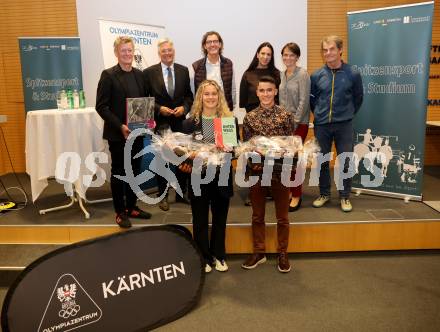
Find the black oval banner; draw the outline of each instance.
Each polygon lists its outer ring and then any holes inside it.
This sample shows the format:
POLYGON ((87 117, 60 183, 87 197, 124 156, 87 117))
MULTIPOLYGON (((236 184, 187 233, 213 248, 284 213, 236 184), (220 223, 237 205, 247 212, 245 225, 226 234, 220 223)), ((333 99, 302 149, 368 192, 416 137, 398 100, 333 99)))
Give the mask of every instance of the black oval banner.
POLYGON ((181 317, 193 308, 200 298, 205 276, 203 259, 195 244, 185 229, 170 225, 145 227, 78 243, 58 249, 40 258, 28 266, 19 276, 7 293, 3 306, 1 324, 4 332, 23 332, 36 331, 40 332, 85 331, 137 331, 155 328, 181 317))

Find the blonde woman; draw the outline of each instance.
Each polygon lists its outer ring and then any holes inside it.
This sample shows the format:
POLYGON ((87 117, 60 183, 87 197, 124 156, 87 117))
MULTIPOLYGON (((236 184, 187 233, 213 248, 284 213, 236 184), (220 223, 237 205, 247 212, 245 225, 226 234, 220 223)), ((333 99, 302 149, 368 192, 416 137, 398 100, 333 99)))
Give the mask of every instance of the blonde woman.
MULTIPOLYGON (((219 186, 219 171, 218 169, 214 180, 207 184, 201 184, 201 195, 196 197, 190 185, 190 197, 192 213, 193 231, 194 239, 201 251, 205 259, 206 264, 205 269, 206 272, 212 272, 212 265, 218 271, 224 272, 228 270, 228 266, 225 261, 225 241, 226 223, 229 207, 230 198, 233 194, 232 179, 232 168, 229 174, 228 186, 219 186), (211 235, 209 239, 209 209, 211 209, 212 219, 212 226, 211 235)), ((214 118, 221 117, 233 117, 220 87, 214 80, 205 80, 199 85, 189 118, 184 121, 182 130, 186 133, 196 133, 195 137, 205 143, 215 143, 214 132, 214 118)), ((179 168, 185 172, 191 172, 191 167, 187 164, 182 164, 179 168)), ((236 118, 235 121, 237 134, 238 132, 238 126, 236 118)))

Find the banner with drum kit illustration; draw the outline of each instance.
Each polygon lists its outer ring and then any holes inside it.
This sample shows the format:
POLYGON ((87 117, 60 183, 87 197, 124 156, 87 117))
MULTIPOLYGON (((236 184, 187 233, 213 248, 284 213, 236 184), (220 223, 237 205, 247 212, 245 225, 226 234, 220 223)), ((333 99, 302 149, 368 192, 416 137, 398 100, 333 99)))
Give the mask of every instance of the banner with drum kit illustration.
POLYGON ((362 192, 407 199, 421 200, 424 158, 426 119, 430 52, 433 12, 433 1, 417 4, 348 13, 349 61, 362 75, 364 90, 364 102, 354 121, 354 165, 357 173, 353 179, 353 191, 362 192), (380 177, 382 181, 379 187, 366 187, 361 183, 367 178, 380 177))

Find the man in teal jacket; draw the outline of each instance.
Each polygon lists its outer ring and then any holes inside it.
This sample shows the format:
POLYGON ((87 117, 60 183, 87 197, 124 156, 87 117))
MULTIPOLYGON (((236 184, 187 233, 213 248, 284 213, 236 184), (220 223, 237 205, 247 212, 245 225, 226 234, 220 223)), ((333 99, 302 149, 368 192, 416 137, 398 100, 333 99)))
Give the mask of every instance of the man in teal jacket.
MULTIPOLYGON (((326 64, 311 75, 311 96, 310 103, 314 116, 314 129, 315 135, 321 147, 321 151, 324 156, 331 151, 333 140, 335 143, 337 154, 353 152, 353 131, 352 120, 361 106, 363 99, 363 89, 361 76, 349 65, 343 62, 342 58, 343 40, 337 36, 326 36, 321 42, 321 49, 326 64)), ((319 183, 320 195, 313 203, 313 207, 320 208, 329 201, 331 184, 329 165, 329 160, 321 164, 319 183)), ((351 211, 352 207, 349 197, 351 189, 351 178, 345 178, 343 182, 343 189, 339 191, 341 203, 341 209, 345 212, 351 211)), ((344 162, 344 174, 348 171, 350 159, 346 158, 344 162)))

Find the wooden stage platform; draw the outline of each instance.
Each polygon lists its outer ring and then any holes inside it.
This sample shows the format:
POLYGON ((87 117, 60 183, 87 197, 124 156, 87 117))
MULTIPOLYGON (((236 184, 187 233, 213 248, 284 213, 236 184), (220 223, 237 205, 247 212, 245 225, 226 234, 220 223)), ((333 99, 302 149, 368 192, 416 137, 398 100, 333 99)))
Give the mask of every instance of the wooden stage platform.
MULTIPOLYGON (((331 202, 321 209, 313 208, 311 204, 318 194, 318 188, 305 186, 302 208, 289 214, 290 230, 289 252, 323 252, 412 249, 440 249, 440 213, 422 202, 405 202, 401 199, 389 198, 368 195, 352 196, 353 212, 345 213, 340 210, 336 191, 331 202)), ((0 244, 68 244, 95 237, 121 231, 114 221, 114 215, 111 202, 85 205, 91 215, 90 219, 85 219, 84 215, 77 204, 67 209, 40 215, 38 210, 68 202, 61 185, 52 180, 49 185, 35 204, 29 203, 24 209, 0 214, 0 244)), ((243 205, 246 192, 242 190, 237 190, 231 202, 227 227, 227 253, 246 253, 252 251, 251 232, 251 208, 243 205)), ((139 206, 151 212, 154 218, 144 221, 132 220, 134 227, 168 224, 181 224, 191 229, 191 214, 189 206, 178 203, 171 203, 169 212, 163 212, 156 206, 148 206, 141 202, 139 206)), ((424 201, 440 201, 440 167, 425 169, 424 188, 424 201)), ((266 234, 267 252, 276 252, 276 225, 273 202, 267 199, 266 210, 267 230, 266 234)), ((88 194, 89 199, 105 198, 110 196, 109 187, 100 189, 91 189, 88 194)), ((14 177, 10 174, 1 178, 8 187, 17 185, 14 177)), ((21 174, 20 178, 26 189, 30 193, 28 176, 21 174)), ((10 192, 21 201, 19 192, 10 192)), ((174 202, 172 193, 169 201, 174 202)))

